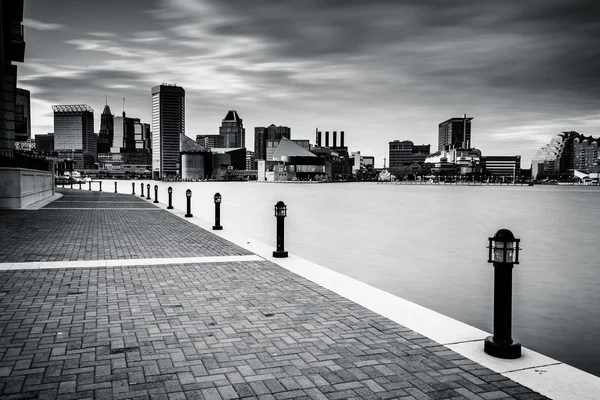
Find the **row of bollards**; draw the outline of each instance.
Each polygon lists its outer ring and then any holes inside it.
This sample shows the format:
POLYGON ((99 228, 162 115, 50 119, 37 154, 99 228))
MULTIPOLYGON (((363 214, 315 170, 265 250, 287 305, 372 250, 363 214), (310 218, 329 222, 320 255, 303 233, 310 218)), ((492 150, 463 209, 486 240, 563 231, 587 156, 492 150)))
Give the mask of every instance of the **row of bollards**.
MULTIPOLYGON (((493 335, 486 338, 484 342, 484 352, 492 356, 505 359, 515 359, 521 357, 521 344, 512 339, 511 329, 512 321, 512 270, 515 264, 519 264, 520 239, 517 239, 511 231, 506 229, 500 229, 494 236, 489 238, 489 248, 488 263, 493 263, 494 269, 494 312, 493 335)), ((272 252, 274 258, 288 258, 288 252, 284 248, 284 220, 287 216, 287 207, 283 201, 278 201, 274 207, 274 213, 277 220, 276 242, 276 250, 272 252)), ((217 192, 213 198, 215 206, 215 221, 212 230, 222 230, 223 228, 220 223, 220 207, 222 200, 221 194, 217 192)), ((187 188, 186 193, 187 208, 185 218, 193 217, 191 206, 192 191, 187 188)), ((168 209, 173 209, 172 202, 173 187, 168 187, 168 209)), ((154 203, 158 203, 158 185, 154 185, 154 203)), ((150 200, 150 184, 147 184, 147 192, 146 199, 150 200)), ((141 197, 144 197, 144 184, 140 183, 141 197)), ((135 183, 132 183, 132 195, 135 195, 135 183)), ((117 185, 115 181, 115 193, 117 193, 117 185)), ((91 181, 89 188, 91 191, 91 181)))

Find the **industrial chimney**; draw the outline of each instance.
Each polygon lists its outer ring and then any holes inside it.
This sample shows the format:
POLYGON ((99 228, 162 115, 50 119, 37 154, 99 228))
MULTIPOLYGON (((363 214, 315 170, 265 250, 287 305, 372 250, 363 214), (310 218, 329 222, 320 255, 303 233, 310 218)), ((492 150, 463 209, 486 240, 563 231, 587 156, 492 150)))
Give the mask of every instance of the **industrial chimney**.
POLYGON ((333 131, 333 148, 336 148, 337 146, 337 131, 333 131))
POLYGON ((340 134, 340 147, 344 147, 344 131, 341 131, 340 134))
POLYGON ((316 143, 317 147, 321 147, 321 137, 322 133, 321 131, 317 131, 316 138, 316 143))
POLYGON ((329 131, 326 131, 325 134, 325 147, 329 147, 329 131))

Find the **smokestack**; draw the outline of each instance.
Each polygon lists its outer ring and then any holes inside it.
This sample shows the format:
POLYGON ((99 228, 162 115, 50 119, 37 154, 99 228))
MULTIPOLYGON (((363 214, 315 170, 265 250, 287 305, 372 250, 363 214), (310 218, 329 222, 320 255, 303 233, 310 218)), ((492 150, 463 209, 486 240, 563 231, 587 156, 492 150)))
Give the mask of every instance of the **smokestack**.
POLYGON ((321 147, 321 141, 322 133, 323 132, 319 131, 317 133, 316 139, 316 143, 317 147, 321 147))
POLYGON ((344 147, 344 131, 341 131, 340 134, 340 147, 344 147))
POLYGON ((325 147, 329 147, 329 131, 326 131, 325 134, 325 147))
POLYGON ((333 131, 333 148, 336 148, 337 146, 337 131, 333 131))
POLYGON ((463 141, 462 148, 466 148, 466 137, 467 125, 467 121, 466 112, 463 116, 464 127, 463 128, 463 141))

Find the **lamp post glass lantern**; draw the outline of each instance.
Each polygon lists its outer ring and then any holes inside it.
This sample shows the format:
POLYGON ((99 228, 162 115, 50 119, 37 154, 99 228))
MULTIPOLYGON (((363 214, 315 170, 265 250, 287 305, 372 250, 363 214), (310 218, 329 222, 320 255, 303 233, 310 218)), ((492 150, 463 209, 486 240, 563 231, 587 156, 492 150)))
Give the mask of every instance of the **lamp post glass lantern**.
POLYGON ((158 187, 156 184, 154 187, 155 196, 154 203, 159 203, 158 200, 158 187))
POLYGON ((513 340, 511 335, 512 315, 512 271, 515 264, 519 264, 519 247, 520 239, 515 238, 511 230, 501 229, 494 236, 489 238, 488 255, 488 263, 493 263, 494 269, 494 335, 486 338, 484 342, 484 352, 494 357, 506 359, 515 359, 521 357, 521 344, 513 340))
POLYGON ((288 257, 288 252, 284 248, 284 220, 287 215, 287 207, 282 201, 278 201, 274 208, 275 216, 277 220, 277 244, 276 251, 273 252, 273 257, 278 258, 284 258, 288 257))
POLYGON ((146 199, 149 200, 151 199, 150 194, 150 185, 148 182, 147 187, 147 194, 146 199))
POLYGON ((222 230, 223 228, 220 224, 220 206, 222 198, 220 194, 221 193, 216 192, 214 196, 215 210, 215 223, 212 229, 215 230, 222 230))
POLYGON ((187 205, 187 212, 185 215, 185 217, 193 217, 193 215, 191 212, 191 201, 192 193, 190 189, 187 189, 186 191, 187 205))

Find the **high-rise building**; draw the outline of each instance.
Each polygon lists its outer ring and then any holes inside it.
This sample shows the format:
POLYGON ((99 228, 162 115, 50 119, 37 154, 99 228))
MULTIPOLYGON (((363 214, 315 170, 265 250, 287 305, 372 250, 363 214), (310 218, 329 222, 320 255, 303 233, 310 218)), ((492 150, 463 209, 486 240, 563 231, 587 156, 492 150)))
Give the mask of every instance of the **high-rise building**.
POLYGON ((23 62, 25 53, 24 33, 22 24, 23 18, 24 0, 0 0, 0 121, 0 156, 14 157, 15 141, 15 118, 17 71, 17 67, 11 62, 23 62))
POLYGON ((219 148, 224 148, 225 146, 224 136, 218 135, 196 135, 196 143, 202 146, 206 149, 219 148))
POLYGON ((600 138, 595 138, 591 136, 586 136, 574 131, 562 132, 554 136, 549 143, 537 151, 532 161, 532 179, 555 178, 572 176, 575 170, 586 173, 590 172, 600 164, 600 155, 599 151, 600 143, 600 138))
POLYGON ((52 107, 54 114, 54 149, 65 157, 72 158, 75 162, 75 168, 80 169, 89 169, 93 168, 97 158, 97 136, 94 132, 94 111, 89 105, 56 105, 52 107))
POLYGON ((163 84, 152 88, 152 166, 153 176, 156 180, 169 175, 176 175, 179 169, 180 135, 185 134, 185 90, 180 86, 163 84))
POLYGON ((219 134, 224 137, 224 143, 226 148, 240 148, 245 147, 245 130, 243 127, 243 121, 235 110, 229 110, 226 116, 222 121, 222 125, 219 129, 219 134))
POLYGON ((430 145, 416 145, 411 141, 402 141, 396 140, 389 143, 389 169, 398 168, 416 163, 423 164, 425 160, 430 153, 430 145))
MULTIPOLYGON (((136 142, 135 127, 136 124, 141 124, 140 119, 127 117, 124 111, 121 117, 114 117, 114 127, 113 144, 110 150, 111 153, 117 153, 121 152, 121 149, 125 149, 132 150, 137 148, 136 142)), ((139 138, 142 143, 142 150, 143 148, 143 141, 141 137, 141 127, 138 129, 140 134, 139 138)))
POLYGON ((16 87, 15 126, 15 141, 25 141, 31 138, 31 119, 30 96, 30 91, 16 87))
POLYGON ((255 160, 272 160, 272 156, 280 141, 283 138, 291 139, 291 128, 284 126, 277 126, 273 124, 267 127, 255 127, 255 160))
POLYGON ((438 151, 448 150, 452 148, 462 148, 467 149, 471 147, 471 122, 474 118, 467 118, 466 114, 461 118, 451 118, 439 124, 438 137, 438 151))
POLYGON ((254 132, 254 154, 256 160, 266 160, 266 149, 268 134, 267 127, 255 127, 254 132))
POLYGON ((114 134, 114 116, 111 112, 110 107, 106 104, 103 111, 101 115, 101 122, 98 140, 98 153, 108 153, 113 146, 114 134))

